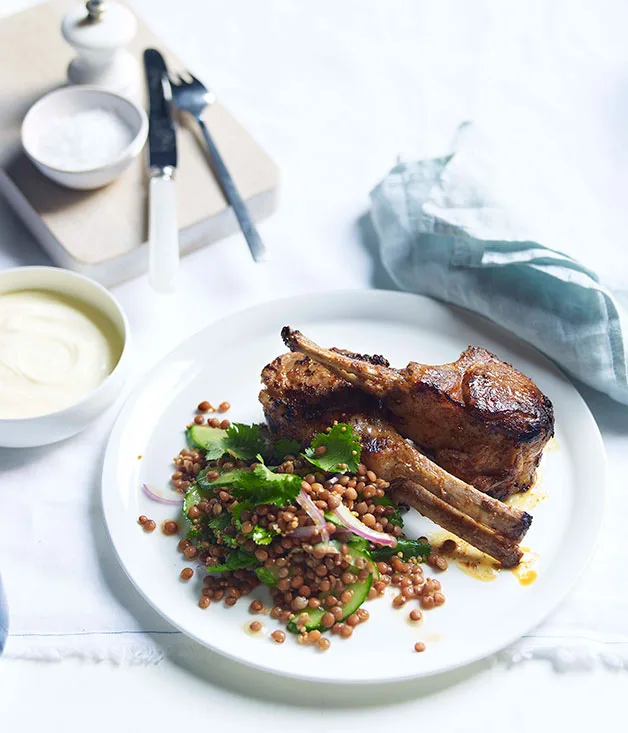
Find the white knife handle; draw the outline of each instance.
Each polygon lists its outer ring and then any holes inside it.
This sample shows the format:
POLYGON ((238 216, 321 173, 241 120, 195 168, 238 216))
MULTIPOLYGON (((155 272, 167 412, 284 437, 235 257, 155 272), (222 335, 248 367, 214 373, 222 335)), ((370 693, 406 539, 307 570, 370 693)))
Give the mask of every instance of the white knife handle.
POLYGON ((179 246, 174 181, 171 173, 158 171, 150 178, 149 201, 149 281, 153 289, 159 292, 171 292, 175 290, 179 263, 179 246))

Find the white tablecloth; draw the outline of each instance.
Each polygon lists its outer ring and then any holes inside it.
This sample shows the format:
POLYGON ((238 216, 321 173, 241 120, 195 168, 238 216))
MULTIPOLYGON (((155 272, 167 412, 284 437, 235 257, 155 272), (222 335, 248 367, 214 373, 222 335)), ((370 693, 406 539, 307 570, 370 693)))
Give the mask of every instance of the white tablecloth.
MULTIPOLYGON (((569 154, 581 158, 582 191, 591 208, 574 210, 574 220, 605 243, 607 272, 616 260, 610 242, 622 243, 627 158, 623 150, 628 110, 626 80, 628 7, 620 2, 588 4, 571 3, 415 2, 363 0, 322 0, 314 5, 279 1, 239 0, 226 4, 181 0, 175 6, 165 0, 138 0, 132 4, 216 92, 271 153, 281 168, 282 190, 279 213, 259 227, 274 256, 263 268, 253 264, 241 237, 234 236, 186 258, 182 267, 180 292, 168 301, 153 297, 144 277, 113 289, 127 310, 140 359, 137 369, 147 368, 177 341, 223 315, 275 297, 342 287, 386 287, 390 284, 375 259, 366 212, 369 192, 401 153, 425 155, 444 151, 458 123, 464 119, 520 120, 522 136, 532 118, 547 128, 548 144, 563 138, 569 128, 569 154)), ((68 466, 88 454, 91 461, 74 475, 89 496, 98 491, 99 464, 112 414, 84 434, 60 445, 35 451, 1 451, 0 524, 10 521, 2 515, 2 493, 22 491, 25 503, 37 500, 38 493, 63 495, 68 466)), ((624 482, 628 444, 628 411, 588 390, 583 393, 602 429, 608 454, 612 486, 624 482)), ((15 217, 0 202, 0 267, 47 262, 15 217)), ((27 594, 34 611, 64 606, 60 588, 7 577, 8 593, 27 594)), ((113 556, 103 563, 102 592, 116 594, 123 610, 130 595, 113 556)), ((103 531, 92 501, 79 535, 82 542, 103 531)), ((24 7, 29 0, 12 0, 3 4, 2 13, 24 7)), ((49 562, 80 562, 80 542, 76 558, 47 558, 49 562)))

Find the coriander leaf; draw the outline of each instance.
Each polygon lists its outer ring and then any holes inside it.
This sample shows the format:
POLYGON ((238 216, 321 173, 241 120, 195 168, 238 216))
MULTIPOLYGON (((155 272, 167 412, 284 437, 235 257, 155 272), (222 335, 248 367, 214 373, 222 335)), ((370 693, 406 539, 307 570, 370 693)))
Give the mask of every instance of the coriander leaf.
POLYGON ((186 535, 188 539, 193 539, 198 538, 202 536, 202 530, 199 526, 190 525, 186 535))
POLYGON ((207 522, 206 526, 214 535, 219 543, 232 547, 237 546, 237 542, 233 536, 224 532, 227 527, 231 526, 231 517, 228 512, 224 512, 219 515, 211 517, 207 522))
POLYGON ((370 500, 377 505, 391 506, 395 507, 395 512, 385 515, 389 523, 395 526, 399 526, 403 527, 403 519, 399 509, 388 497, 385 496, 381 497, 374 497, 370 500))
POLYGON ((223 531, 226 527, 231 525, 231 518, 228 512, 224 512, 216 516, 211 517, 207 522, 207 527, 213 531, 223 531))
POLYGON ((251 536, 254 542, 259 545, 269 545, 272 541, 279 533, 273 530, 268 529, 263 527, 259 525, 255 525, 251 534, 251 536))
POLYGON ((280 439, 275 444, 273 450, 275 456, 281 460, 287 455, 293 455, 295 456, 299 454, 301 450, 301 444, 298 440, 280 439))
POLYGON ((278 581, 277 568, 267 568, 263 567, 256 568, 255 572, 259 580, 264 584, 268 586, 276 586, 278 581))
POLYGON ((226 431, 226 436, 223 443, 225 451, 242 460, 252 460, 259 454, 264 452, 266 445, 261 433, 259 425, 248 425, 237 423, 232 423, 226 431))
POLYGON ((224 438, 216 438, 216 440, 209 444, 206 450, 205 458, 209 461, 216 461, 222 457, 225 453, 224 444, 224 438))
POLYGON ((215 566, 210 566, 203 568, 208 572, 222 572, 235 570, 250 567, 259 563, 254 555, 241 549, 236 549, 227 557, 223 563, 215 566))
POLYGON ((242 501, 235 504, 232 509, 232 514, 233 522, 237 529, 241 531, 242 524, 241 519, 241 515, 244 510, 252 511, 254 505, 252 502, 242 501))
POLYGON ((187 490, 183 502, 183 513, 187 516, 191 507, 197 505, 201 500, 201 495, 199 490, 197 486, 193 485, 187 490))
POLYGON ((208 487, 221 486, 229 486, 231 495, 241 500, 252 502, 256 505, 263 504, 273 504, 277 506, 284 506, 294 501, 301 488, 302 478, 294 474, 277 474, 272 472, 263 463, 259 463, 253 470, 239 469, 225 473, 213 481, 207 483, 208 487))
POLYGON ((431 552, 431 547, 429 543, 417 540, 400 537, 398 538, 396 547, 382 547, 375 550, 371 553, 374 560, 386 560, 401 551, 404 561, 413 557, 425 561, 431 552))
POLYGON ((329 432, 317 434, 312 441, 310 447, 306 448, 304 455, 311 463, 324 471, 344 473, 347 471, 356 472, 360 461, 361 446, 358 438, 349 424, 340 423, 333 426, 329 432), (317 447, 321 454, 323 447, 326 451, 321 455, 316 452, 317 447))

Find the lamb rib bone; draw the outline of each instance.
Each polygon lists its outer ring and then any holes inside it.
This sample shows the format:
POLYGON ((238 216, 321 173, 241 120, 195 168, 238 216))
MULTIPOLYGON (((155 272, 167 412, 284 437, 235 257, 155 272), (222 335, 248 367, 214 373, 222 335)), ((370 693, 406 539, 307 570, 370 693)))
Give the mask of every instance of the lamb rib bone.
POLYGON ((391 484, 392 498, 398 502, 406 503, 446 530, 463 539, 471 545, 499 561, 502 567, 507 569, 517 567, 523 554, 516 543, 503 537, 497 533, 447 504, 416 482, 405 479, 397 479, 391 484))

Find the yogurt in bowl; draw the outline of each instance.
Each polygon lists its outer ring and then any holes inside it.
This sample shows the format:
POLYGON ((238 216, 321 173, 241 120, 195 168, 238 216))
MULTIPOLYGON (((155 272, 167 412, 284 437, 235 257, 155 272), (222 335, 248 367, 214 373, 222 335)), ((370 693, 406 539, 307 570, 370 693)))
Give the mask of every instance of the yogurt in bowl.
POLYGON ((120 306, 107 290, 82 275, 56 268, 28 267, 0 272, 0 446, 25 447, 55 442, 78 432, 107 408, 120 393, 126 375, 128 324, 120 306))

